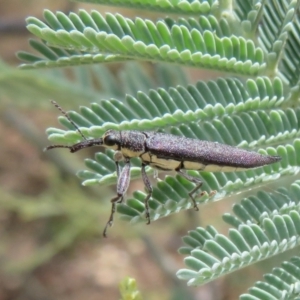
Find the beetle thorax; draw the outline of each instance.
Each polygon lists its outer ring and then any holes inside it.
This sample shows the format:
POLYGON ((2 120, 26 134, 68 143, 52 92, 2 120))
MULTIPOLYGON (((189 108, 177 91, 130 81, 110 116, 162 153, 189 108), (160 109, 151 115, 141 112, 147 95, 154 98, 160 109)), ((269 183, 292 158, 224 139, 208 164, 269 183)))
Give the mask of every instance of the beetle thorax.
POLYGON ((146 151, 145 142, 147 137, 143 132, 126 130, 123 131, 109 130, 105 132, 102 138, 103 140, 103 146, 107 148, 121 152, 124 157, 130 158, 134 157, 138 157, 146 151))
POLYGON ((121 139, 120 150, 122 153, 124 157, 138 157, 146 151, 145 145, 146 137, 144 133, 136 131, 121 131, 120 133, 121 139))

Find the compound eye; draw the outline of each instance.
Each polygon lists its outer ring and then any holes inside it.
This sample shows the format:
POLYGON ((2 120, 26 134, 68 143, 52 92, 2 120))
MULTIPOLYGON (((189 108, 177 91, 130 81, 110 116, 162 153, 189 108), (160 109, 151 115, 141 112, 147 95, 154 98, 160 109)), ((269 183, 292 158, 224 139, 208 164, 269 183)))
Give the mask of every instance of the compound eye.
POLYGON ((104 144, 108 146, 113 146, 117 144, 117 140, 116 139, 113 135, 109 135, 105 137, 104 140, 104 144))

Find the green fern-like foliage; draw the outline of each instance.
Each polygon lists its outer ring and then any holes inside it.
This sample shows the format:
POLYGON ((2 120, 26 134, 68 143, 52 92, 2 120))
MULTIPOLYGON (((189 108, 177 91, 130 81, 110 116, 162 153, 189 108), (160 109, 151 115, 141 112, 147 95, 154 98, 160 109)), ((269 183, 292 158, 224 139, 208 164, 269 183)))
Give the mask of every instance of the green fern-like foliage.
POLYGON ((299 283, 299 276, 300 258, 297 256, 288 261, 283 262, 281 267, 275 268, 273 269, 272 273, 266 274, 264 275, 265 281, 260 281, 256 283, 254 287, 250 288, 248 294, 245 294, 240 297, 241 300, 264 299, 299 299, 300 294, 299 283))
POLYGON ((183 253, 189 255, 184 262, 193 270, 182 270, 177 273, 180 278, 189 280, 189 284, 196 285, 204 283, 222 275, 292 248, 299 244, 300 240, 298 236, 300 225, 299 197, 300 181, 295 181, 291 186, 290 190, 282 189, 273 194, 269 193, 261 192, 256 195, 242 200, 241 204, 237 204, 233 207, 234 215, 226 214, 223 216, 225 221, 234 227, 228 231, 228 237, 221 234, 214 228, 210 226, 203 228, 200 227, 190 232, 189 235, 183 238, 186 246, 179 250, 183 253))
MULTIPOLYGON (((123 97, 118 94, 81 107, 79 112, 71 111, 67 114, 87 138, 98 138, 108 129, 125 130, 157 130, 177 135, 219 142, 282 157, 279 163, 237 173, 188 172, 204 181, 203 190, 218 192, 212 197, 205 195, 196 199, 199 204, 222 199, 245 192, 253 194, 233 207, 233 214, 224 214, 224 220, 233 227, 224 236, 211 226, 192 230, 184 239, 185 246, 179 251, 185 256, 186 269, 178 271, 177 276, 192 285, 199 285, 297 246, 300 238, 300 223, 299 206, 300 184, 297 180, 299 171, 300 136, 299 83, 300 70, 299 9, 300 1, 293 0, 237 1, 169 1, 85 0, 96 4, 117 5, 127 7, 164 12, 172 17, 153 21, 141 18, 129 19, 119 14, 102 15, 95 10, 89 12, 82 10, 68 15, 44 11, 44 21, 30 16, 27 20, 27 29, 41 40, 29 41, 36 54, 20 52, 18 57, 25 62, 20 68, 28 69, 86 65, 133 60, 169 63, 169 67, 162 66, 157 74, 161 80, 161 87, 154 87, 146 76, 141 76, 140 69, 136 64, 126 76, 131 91, 123 97), (178 66, 184 66, 216 70, 223 73, 224 77, 213 80, 187 84, 178 66), (283 187, 274 193, 261 192, 273 182, 283 187), (182 80, 175 86, 171 80, 176 72, 182 80)), ((149 203, 151 219, 153 220, 191 208, 188 193, 195 185, 180 176, 167 176, 158 181, 154 188, 153 195, 149 203)), ((112 151, 98 152, 93 159, 86 159, 87 170, 77 173, 85 185, 110 185, 116 183, 116 173, 112 151)), ((272 285, 277 285, 274 294, 287 295, 298 293, 297 280, 291 281, 275 273, 267 277, 270 282, 257 284, 248 295, 243 295, 240 299, 271 299, 257 296, 273 289, 272 285)), ((145 221, 144 191, 137 191, 126 202, 118 205, 117 210, 123 219, 133 222, 145 221)), ((59 121, 66 129, 48 128, 50 142, 70 145, 81 141, 82 137, 65 117, 60 117, 59 121)), ((131 178, 140 178, 140 161, 132 159, 131 178)), ((110 76, 105 76, 105 87, 113 87, 115 83, 110 76)), ((298 268, 298 259, 291 262, 298 268)), ((153 174, 153 170, 148 168, 146 173, 153 174)))

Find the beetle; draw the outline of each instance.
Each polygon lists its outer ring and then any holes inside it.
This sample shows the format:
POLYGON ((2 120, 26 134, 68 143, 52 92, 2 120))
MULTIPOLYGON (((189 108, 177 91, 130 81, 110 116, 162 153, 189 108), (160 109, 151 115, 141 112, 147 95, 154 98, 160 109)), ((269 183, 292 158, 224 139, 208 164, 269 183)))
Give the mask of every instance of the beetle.
POLYGON ((240 171, 259 167, 277 162, 281 160, 280 156, 265 155, 224 144, 184 137, 163 133, 151 131, 124 130, 120 131, 110 129, 105 132, 102 137, 93 139, 86 139, 76 124, 72 121, 68 115, 55 101, 51 101, 53 105, 59 109, 62 113, 78 131, 84 140, 71 146, 63 145, 49 145, 45 150, 57 148, 67 148, 73 153, 85 148, 99 146, 117 151, 115 152, 114 158, 116 166, 117 178, 117 195, 111 199, 112 206, 110 216, 102 235, 106 237, 107 228, 113 224, 113 219, 116 207, 116 203, 121 203, 128 188, 130 180, 130 159, 136 157, 140 158, 141 162, 141 171, 142 179, 147 190, 147 194, 144 200, 147 224, 150 224, 149 202, 153 189, 149 179, 146 173, 146 166, 166 171, 175 171, 182 176, 197 185, 188 193, 191 199, 195 210, 199 210, 197 204, 193 195, 203 184, 200 179, 190 175, 184 171, 191 170, 215 172, 227 172, 240 171), (126 162, 122 170, 119 163, 122 159, 126 162))

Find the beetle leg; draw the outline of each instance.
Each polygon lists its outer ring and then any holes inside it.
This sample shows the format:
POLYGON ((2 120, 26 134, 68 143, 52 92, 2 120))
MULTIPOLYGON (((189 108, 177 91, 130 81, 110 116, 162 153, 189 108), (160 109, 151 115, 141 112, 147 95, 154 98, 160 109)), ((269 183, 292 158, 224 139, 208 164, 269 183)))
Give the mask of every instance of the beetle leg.
POLYGON ((180 169, 176 172, 188 180, 196 184, 195 188, 193 189, 188 193, 190 197, 192 200, 194 207, 194 208, 197 212, 199 209, 197 205, 194 197, 193 196, 194 193, 202 186, 203 182, 199 179, 193 176, 189 175, 180 169))
POLYGON ((120 173, 119 177, 118 175, 117 190, 117 196, 111 199, 112 204, 111 213, 108 222, 107 222, 103 232, 103 236, 106 237, 106 233, 108 226, 112 226, 113 222, 113 218, 115 211, 116 207, 116 203, 121 203, 126 192, 128 188, 130 180, 130 161, 127 157, 125 160, 125 165, 121 172, 120 172, 120 168, 117 160, 116 162, 117 168, 117 174, 119 171, 120 173))
POLYGON ((150 198, 152 195, 153 189, 150 181, 146 173, 145 167, 147 166, 143 162, 141 172, 143 181, 148 193, 144 201, 145 205, 146 217, 147 221, 147 225, 150 224, 150 220, 149 205, 148 203, 150 198))
POLYGON ((114 159, 116 167, 117 178, 121 177, 120 176, 121 170, 121 168, 119 164, 120 161, 124 160, 124 157, 120 151, 118 151, 114 153, 114 159))

